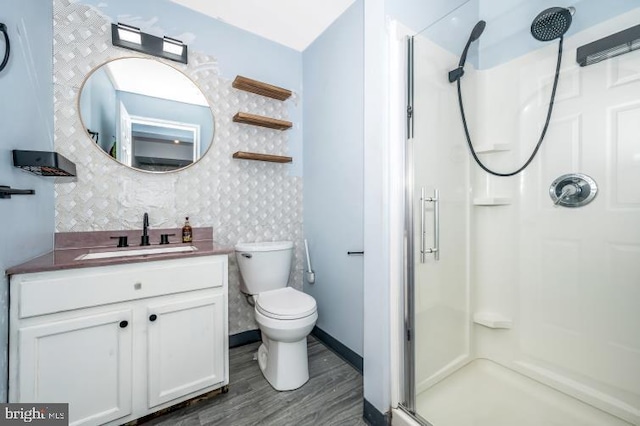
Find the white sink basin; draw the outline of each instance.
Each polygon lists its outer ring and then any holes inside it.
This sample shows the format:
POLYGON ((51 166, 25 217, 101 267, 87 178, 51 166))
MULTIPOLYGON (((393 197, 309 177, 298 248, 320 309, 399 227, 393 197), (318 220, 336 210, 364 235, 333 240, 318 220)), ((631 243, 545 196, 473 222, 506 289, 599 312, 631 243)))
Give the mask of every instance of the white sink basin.
POLYGON ((90 253, 79 256, 74 260, 86 260, 99 259, 123 257, 142 256, 157 254, 188 252, 193 252, 199 250, 193 246, 174 246, 172 247, 165 247, 143 248, 131 250, 126 250, 110 251, 90 253))

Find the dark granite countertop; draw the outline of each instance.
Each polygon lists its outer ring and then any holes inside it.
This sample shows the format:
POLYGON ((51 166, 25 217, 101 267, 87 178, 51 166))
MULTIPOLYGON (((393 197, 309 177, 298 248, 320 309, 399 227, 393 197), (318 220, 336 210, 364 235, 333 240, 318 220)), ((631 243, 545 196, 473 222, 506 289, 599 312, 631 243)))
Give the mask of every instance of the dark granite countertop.
POLYGON ((187 257, 202 256, 233 253, 233 247, 221 246, 213 241, 212 227, 205 228, 193 228, 193 243, 181 243, 181 229, 159 229, 149 230, 151 245, 143 247, 139 246, 140 230, 128 231, 106 231, 61 233, 55 234, 54 250, 46 254, 6 270, 6 275, 92 267, 175 259, 187 257), (84 260, 75 260, 80 256, 90 253, 137 250, 144 248, 164 248, 186 246, 193 245, 198 250, 187 252, 180 252, 152 254, 84 260), (111 238, 128 235, 130 247, 116 248, 117 240, 111 238), (169 238, 170 244, 160 245, 160 234, 176 234, 169 238))

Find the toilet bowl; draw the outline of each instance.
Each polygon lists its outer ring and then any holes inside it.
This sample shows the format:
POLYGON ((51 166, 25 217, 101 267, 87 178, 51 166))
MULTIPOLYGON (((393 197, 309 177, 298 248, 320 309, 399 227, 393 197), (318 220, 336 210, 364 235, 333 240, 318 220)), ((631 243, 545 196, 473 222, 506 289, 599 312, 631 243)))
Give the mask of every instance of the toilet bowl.
POLYGON ((243 293, 251 295, 254 302, 254 314, 262 335, 262 343, 258 351, 258 362, 264 376, 274 389, 281 391, 297 389, 309 380, 308 366, 307 345, 306 338, 313 328, 317 320, 317 309, 315 299, 309 295, 287 286, 291 266, 293 243, 289 241, 262 243, 243 243, 236 245, 236 256, 242 278, 240 288, 243 293))

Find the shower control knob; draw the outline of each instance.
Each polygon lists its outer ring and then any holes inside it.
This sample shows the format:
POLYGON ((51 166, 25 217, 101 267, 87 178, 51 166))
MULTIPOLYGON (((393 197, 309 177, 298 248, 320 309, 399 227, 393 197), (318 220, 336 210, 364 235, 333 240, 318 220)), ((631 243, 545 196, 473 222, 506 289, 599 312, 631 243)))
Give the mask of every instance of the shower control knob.
POLYGON ((593 179, 587 175, 576 173, 559 176, 551 185, 549 191, 550 196, 555 205, 566 207, 581 207, 591 202, 595 197, 598 190, 597 185, 593 179))

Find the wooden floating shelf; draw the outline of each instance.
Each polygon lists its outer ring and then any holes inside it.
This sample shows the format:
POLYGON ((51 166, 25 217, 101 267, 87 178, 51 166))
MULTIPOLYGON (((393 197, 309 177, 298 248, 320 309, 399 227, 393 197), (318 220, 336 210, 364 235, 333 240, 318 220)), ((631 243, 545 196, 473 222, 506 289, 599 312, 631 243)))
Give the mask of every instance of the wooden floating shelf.
POLYGON ((237 159, 241 159, 262 161, 280 163, 292 163, 292 157, 275 155, 246 152, 238 151, 233 154, 233 158, 237 159))
POLYGON ((238 75, 232 83, 232 87, 241 90, 272 98, 283 101, 289 98, 293 93, 289 90, 285 89, 245 77, 238 75))
POLYGON ((288 121, 280 120, 272 118, 248 113, 239 112, 233 117, 233 121, 235 122, 252 125, 274 129, 279 130, 286 130, 292 127, 292 123, 288 121))

